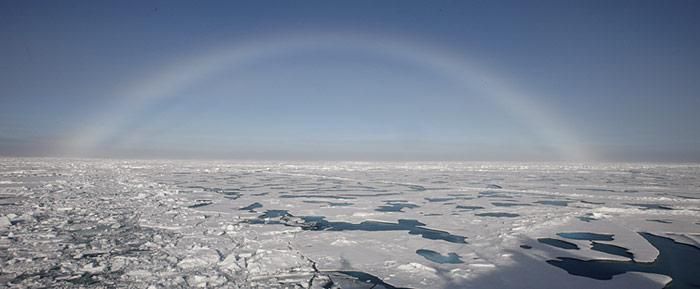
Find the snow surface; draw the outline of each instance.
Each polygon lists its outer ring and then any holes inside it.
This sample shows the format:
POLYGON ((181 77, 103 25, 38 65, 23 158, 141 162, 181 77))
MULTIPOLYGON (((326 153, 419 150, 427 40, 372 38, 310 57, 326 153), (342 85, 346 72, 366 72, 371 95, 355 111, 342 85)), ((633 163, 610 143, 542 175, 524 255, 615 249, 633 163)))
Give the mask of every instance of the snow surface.
POLYGON ((365 282, 338 272, 352 271, 368 273, 395 287, 424 288, 662 288, 669 280, 667 276, 643 273, 626 273, 605 281, 572 275, 544 262, 559 257, 620 260, 628 258, 591 250, 591 241, 564 239, 555 234, 563 232, 589 232, 614 235, 614 240, 599 242, 628 248, 638 262, 652 262, 659 252, 637 233, 648 232, 697 246, 700 239, 700 169, 699 165, 519 163, 464 163, 250 162, 138 161, 50 159, 7 159, 0 159, 0 288, 79 287, 142 288, 377 288, 384 286, 365 282), (420 248, 446 255, 456 253, 464 263, 435 263, 416 253, 420 248), (537 238, 554 238, 576 244, 580 250, 565 250, 538 242, 537 238), (466 243, 429 235, 436 232, 465 238, 466 243), (400 227, 402 223, 428 232, 428 236, 400 227), (310 221, 319 215, 332 226, 310 221))

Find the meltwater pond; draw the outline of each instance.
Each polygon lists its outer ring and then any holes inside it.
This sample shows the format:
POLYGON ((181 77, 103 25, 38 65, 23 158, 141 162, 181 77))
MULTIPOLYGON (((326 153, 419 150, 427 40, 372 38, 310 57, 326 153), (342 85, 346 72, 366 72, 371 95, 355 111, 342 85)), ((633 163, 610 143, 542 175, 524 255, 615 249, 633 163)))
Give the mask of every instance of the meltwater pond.
POLYGON ((404 207, 405 208, 412 209, 414 208, 418 208, 420 206, 413 204, 409 203, 397 202, 389 202, 385 205, 383 205, 376 209, 374 210, 381 212, 403 212, 404 207))
POLYGON ((540 201, 536 201, 535 203, 546 205, 555 206, 560 206, 564 207, 569 206, 567 205, 573 201, 554 200, 542 200, 540 201))
POLYGON ((612 241, 613 239, 613 235, 611 234, 604 234, 585 232, 570 232, 566 233, 557 233, 558 236, 569 239, 579 240, 602 241, 612 241))
POLYGON ((636 206, 634 207, 639 207, 643 210, 672 210, 674 209, 670 207, 665 205, 657 204, 640 204, 632 203, 628 203, 625 205, 636 206))
POLYGON ((517 203, 496 202, 495 202, 490 203, 494 206, 501 207, 510 207, 527 206, 532 206, 531 204, 517 203))
POLYGON ((466 211, 467 210, 473 210, 484 209, 484 207, 480 206, 471 206, 457 205, 456 207, 457 209, 461 209, 466 211))
POLYGON ((425 224, 413 219, 399 219, 396 223, 377 221, 364 221, 358 224, 338 221, 327 221, 324 216, 297 216, 291 215, 287 210, 268 210, 257 218, 246 221, 252 224, 276 224, 295 227, 299 227, 303 230, 314 231, 406 231, 412 235, 421 235, 423 238, 433 240, 441 240, 453 243, 459 243, 466 244, 466 237, 452 234, 448 232, 428 228, 424 228, 425 224))
POLYGON ((255 212, 253 211, 258 208, 262 208, 263 206, 263 205, 257 202, 256 202, 246 206, 239 209, 242 210, 246 210, 251 212, 255 212))
POLYGON ((423 227, 426 225, 416 220, 406 219, 399 219, 397 223, 393 223, 376 221, 364 221, 358 224, 350 223, 346 222, 328 221, 322 216, 307 216, 301 217, 304 221, 303 230, 322 231, 407 231, 412 235, 421 235, 423 238, 433 240, 441 240, 453 243, 462 243, 466 244, 465 237, 451 234, 447 232, 423 227))
POLYGON ((615 255, 632 259, 634 258, 634 254, 630 252, 629 253, 629 249, 623 247, 610 244, 596 242, 592 242, 591 249, 592 250, 602 252, 609 254, 615 255))
POLYGON ((447 256, 443 255, 438 252, 432 250, 424 249, 420 249, 416 251, 416 254, 420 255, 429 260, 436 263, 445 264, 456 264, 465 263, 461 259, 461 257, 455 253, 451 252, 446 255, 447 256))
POLYGON ((389 284, 377 277, 368 273, 357 271, 331 271, 327 272, 323 272, 331 279, 328 283, 324 284, 323 288, 360 289, 412 289, 410 288, 396 287, 389 284))
POLYGON ((569 242, 557 239, 549 238, 540 238, 536 240, 541 243, 545 244, 559 248, 569 250, 578 250, 579 248, 576 244, 569 242))
POLYGON ((514 218, 520 216, 519 214, 510 213, 500 212, 488 212, 486 213, 479 213, 475 214, 476 216, 485 217, 508 218, 514 218))

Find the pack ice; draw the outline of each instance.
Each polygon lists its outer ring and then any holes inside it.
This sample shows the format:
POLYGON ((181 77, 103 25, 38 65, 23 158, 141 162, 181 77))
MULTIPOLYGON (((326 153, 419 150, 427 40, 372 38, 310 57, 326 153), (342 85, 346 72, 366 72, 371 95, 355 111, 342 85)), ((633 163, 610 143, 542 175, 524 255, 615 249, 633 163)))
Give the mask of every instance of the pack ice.
POLYGON ((0 158, 0 288, 698 288, 700 271, 698 244, 700 240, 700 166, 684 164, 616 164, 428 162, 406 163, 312 162, 156 161, 73 159, 40 159, 0 158))

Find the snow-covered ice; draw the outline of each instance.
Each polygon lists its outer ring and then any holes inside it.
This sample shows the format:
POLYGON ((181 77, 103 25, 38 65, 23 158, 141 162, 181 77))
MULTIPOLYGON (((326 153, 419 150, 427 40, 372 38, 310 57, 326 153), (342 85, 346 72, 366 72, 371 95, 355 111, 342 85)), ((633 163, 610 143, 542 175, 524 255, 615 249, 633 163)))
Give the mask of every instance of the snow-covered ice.
POLYGON ((659 257, 659 249, 647 240, 648 234, 669 239, 693 253, 700 244, 700 166, 684 164, 443 163, 274 162, 143 161, 51 159, 6 159, 0 159, 0 288, 78 287, 141 288, 588 288, 662 288, 672 280, 667 272, 623 272, 604 279, 569 274, 556 259, 607 260, 623 265, 633 261, 651 263, 659 257), (578 250, 550 245, 542 240, 547 238, 567 242, 578 250), (595 233, 604 235, 570 235, 558 233, 595 233), (439 262, 442 255, 458 261, 439 262), (428 258, 416 252, 430 252, 434 258, 428 258))

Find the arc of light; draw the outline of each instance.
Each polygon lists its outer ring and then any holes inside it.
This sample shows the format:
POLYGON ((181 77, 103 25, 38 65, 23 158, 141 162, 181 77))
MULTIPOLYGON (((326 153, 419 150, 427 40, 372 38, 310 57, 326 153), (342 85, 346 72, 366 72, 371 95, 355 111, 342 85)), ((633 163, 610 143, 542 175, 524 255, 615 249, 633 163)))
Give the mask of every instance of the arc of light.
POLYGON ((217 72, 285 53, 316 48, 330 48, 339 47, 372 53, 379 53, 433 70, 471 89, 476 89, 480 96, 488 98, 523 121, 538 134, 549 141, 564 158, 574 160, 590 160, 593 156, 580 142, 570 129, 566 128, 562 119, 540 104, 535 102, 528 94, 514 87, 513 83, 502 78, 465 56, 413 41, 392 39, 382 36, 372 36, 347 33, 340 34, 306 34, 281 36, 223 46, 210 50, 205 53, 177 61, 154 73, 151 77, 137 81, 124 90, 114 93, 123 98, 123 102, 109 111, 104 112, 87 127, 78 129, 74 135, 68 139, 67 148, 84 152, 93 150, 113 138, 117 132, 128 124, 130 119, 162 100, 176 95, 180 91, 217 72))

